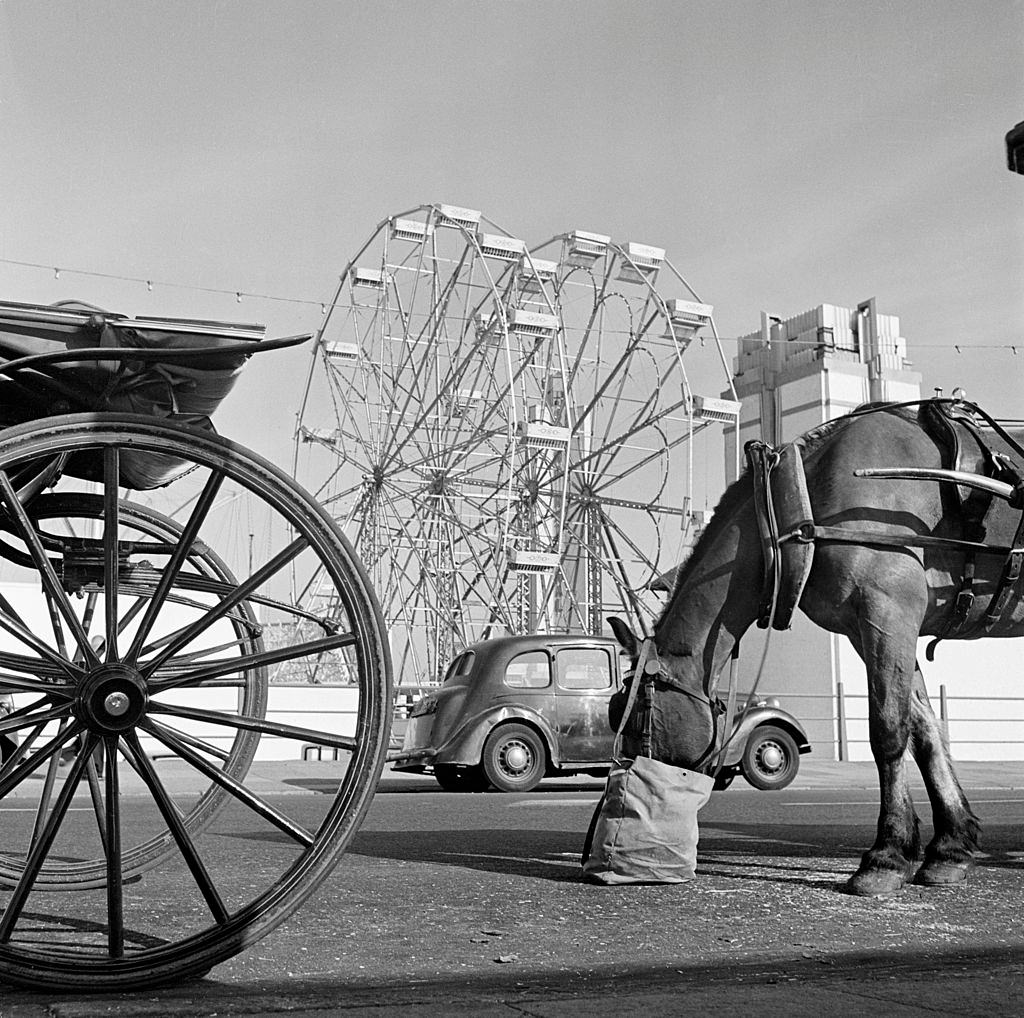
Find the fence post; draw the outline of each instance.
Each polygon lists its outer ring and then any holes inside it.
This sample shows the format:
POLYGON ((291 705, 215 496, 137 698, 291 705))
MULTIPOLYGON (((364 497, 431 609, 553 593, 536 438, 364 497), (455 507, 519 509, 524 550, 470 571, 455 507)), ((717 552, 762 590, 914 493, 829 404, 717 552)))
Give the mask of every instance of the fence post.
POLYGON ((837 681, 836 685, 837 705, 836 713, 838 734, 838 761, 846 761, 848 757, 848 752, 844 690, 842 681, 837 681))
POLYGON ((949 739, 949 718, 948 711, 947 692, 945 684, 940 684, 939 694, 940 706, 940 718, 945 740, 948 747, 949 739))

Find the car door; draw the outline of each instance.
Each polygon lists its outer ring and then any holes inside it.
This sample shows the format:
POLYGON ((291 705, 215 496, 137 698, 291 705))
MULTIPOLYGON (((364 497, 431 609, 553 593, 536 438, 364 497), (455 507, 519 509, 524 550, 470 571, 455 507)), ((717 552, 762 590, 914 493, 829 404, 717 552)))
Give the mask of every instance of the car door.
POLYGON ((614 735, 609 726, 607 714, 609 698, 615 690, 615 664, 611 647, 583 645, 558 649, 555 657, 556 673, 555 692, 560 760, 564 763, 605 763, 610 761, 614 735))

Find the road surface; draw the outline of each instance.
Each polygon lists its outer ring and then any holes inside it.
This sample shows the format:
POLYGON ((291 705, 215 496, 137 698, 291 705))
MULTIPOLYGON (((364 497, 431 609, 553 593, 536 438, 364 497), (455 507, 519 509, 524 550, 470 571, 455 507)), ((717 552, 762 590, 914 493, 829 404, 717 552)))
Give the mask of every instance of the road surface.
MULTIPOLYGON (((968 884, 950 889, 911 888, 887 900, 858 899, 843 893, 843 882, 872 838, 877 807, 868 769, 815 769, 805 764, 805 779, 781 793, 756 792, 739 780, 702 810, 699 873, 695 882, 668 887, 599 888, 579 881, 578 852, 602 782, 561 779, 527 795, 441 793, 431 779, 387 776, 349 853, 331 877, 285 925, 193 985, 94 997, 29 993, 0 986, 0 1018, 89 1018, 100 1015, 398 1014, 621 1014, 640 1006, 646 1013, 761 1013, 766 1006, 794 1014, 937 1014, 1019 1013, 1024 967, 1024 933, 1019 919, 1024 881, 1024 768, 979 770, 968 791, 984 829, 983 854, 968 884)), ((220 829, 210 850, 233 857, 245 880, 276 864, 279 833, 248 828, 240 821, 220 829)), ((329 771, 307 768, 276 791, 298 815, 317 810, 331 781, 329 771)), ((144 876, 156 908, 179 908, 181 873, 144 876)), ((927 830, 927 801, 917 796, 927 830)))

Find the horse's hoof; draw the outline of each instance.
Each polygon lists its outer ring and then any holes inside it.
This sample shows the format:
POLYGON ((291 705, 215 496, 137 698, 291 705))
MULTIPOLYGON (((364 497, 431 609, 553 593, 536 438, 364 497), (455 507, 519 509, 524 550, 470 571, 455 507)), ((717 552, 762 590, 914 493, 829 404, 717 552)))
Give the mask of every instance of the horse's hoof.
POLYGON ((972 863, 968 862, 935 861, 923 863, 914 878, 914 884, 928 886, 947 886, 957 884, 965 881, 972 863))
POLYGON ((902 890, 906 882, 905 874, 892 870, 866 870, 855 873, 847 882, 846 889, 850 894, 866 897, 880 897, 895 894, 902 890))

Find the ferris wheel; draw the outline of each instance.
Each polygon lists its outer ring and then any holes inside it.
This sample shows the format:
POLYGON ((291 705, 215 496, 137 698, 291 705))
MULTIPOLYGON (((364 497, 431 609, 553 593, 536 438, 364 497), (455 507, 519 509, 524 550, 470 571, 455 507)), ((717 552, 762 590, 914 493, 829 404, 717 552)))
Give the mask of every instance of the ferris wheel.
POLYGON ((678 563, 702 522, 694 507, 693 435, 717 422, 736 423, 738 402, 692 393, 684 356, 702 328, 711 332, 726 384, 731 386, 709 306, 702 303, 659 249, 580 230, 531 248, 471 209, 439 204, 420 207, 383 220, 344 271, 318 331, 296 432, 295 471, 346 530, 369 573, 390 630, 396 675, 405 683, 435 682, 454 652, 479 639, 510 632, 601 632, 607 614, 625 615, 643 633, 660 606, 648 588, 653 579, 678 563))

